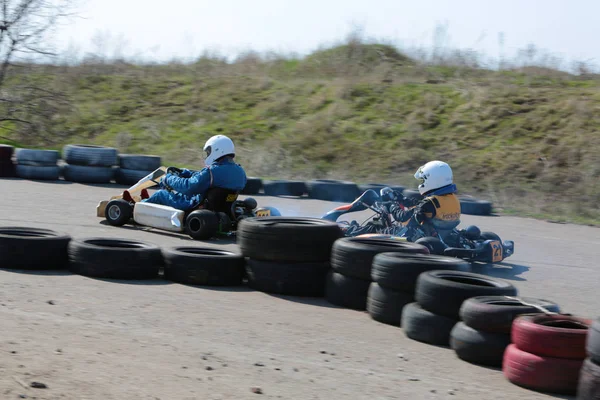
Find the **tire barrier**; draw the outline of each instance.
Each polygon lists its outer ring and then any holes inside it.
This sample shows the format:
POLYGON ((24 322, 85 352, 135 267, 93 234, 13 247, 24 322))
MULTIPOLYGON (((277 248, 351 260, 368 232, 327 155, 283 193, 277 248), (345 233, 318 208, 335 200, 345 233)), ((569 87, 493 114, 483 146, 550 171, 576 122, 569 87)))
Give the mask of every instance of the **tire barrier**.
POLYGON ((16 173, 15 166, 12 159, 14 152, 14 147, 9 145, 0 145, 0 178, 7 177, 15 177, 16 173))

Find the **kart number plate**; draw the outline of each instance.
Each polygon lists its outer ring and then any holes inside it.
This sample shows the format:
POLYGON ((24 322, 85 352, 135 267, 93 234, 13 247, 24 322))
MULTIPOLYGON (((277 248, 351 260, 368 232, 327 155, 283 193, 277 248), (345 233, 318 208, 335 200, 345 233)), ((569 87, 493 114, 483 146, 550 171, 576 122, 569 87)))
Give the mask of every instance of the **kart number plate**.
POLYGON ((271 211, 269 210, 260 210, 256 211, 256 216, 259 217, 267 217, 271 215, 271 211))
POLYGON ((501 243, 498 241, 491 241, 490 244, 492 251, 492 261, 495 262, 499 262, 503 260, 503 249, 501 243))

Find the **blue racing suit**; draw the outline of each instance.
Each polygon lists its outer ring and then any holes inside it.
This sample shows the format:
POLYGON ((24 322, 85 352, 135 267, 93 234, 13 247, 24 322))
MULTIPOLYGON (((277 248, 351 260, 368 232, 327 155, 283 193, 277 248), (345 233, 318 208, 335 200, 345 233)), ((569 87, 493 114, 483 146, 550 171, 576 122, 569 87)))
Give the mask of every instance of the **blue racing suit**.
POLYGON ((145 202, 169 206, 184 211, 188 211, 200 205, 203 200, 205 195, 209 188, 216 187, 232 190, 241 190, 245 187, 247 179, 245 171, 240 165, 235 163, 232 158, 226 157, 199 171, 194 171, 187 169, 183 169, 179 176, 168 173, 161 182, 160 186, 165 189, 156 192, 150 197, 141 201, 145 202))

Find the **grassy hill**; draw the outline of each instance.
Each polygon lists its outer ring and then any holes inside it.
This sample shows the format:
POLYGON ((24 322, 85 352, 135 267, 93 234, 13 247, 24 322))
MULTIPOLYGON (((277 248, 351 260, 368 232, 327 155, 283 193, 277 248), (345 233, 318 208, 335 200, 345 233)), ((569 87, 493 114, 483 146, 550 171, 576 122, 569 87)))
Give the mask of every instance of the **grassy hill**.
POLYGON ((69 107, 59 107, 40 134, 17 129, 1 135, 21 146, 61 148, 65 143, 90 143, 114 146, 124 153, 160 154, 168 165, 199 167, 202 143, 215 132, 230 135, 240 150, 239 159, 250 175, 277 178, 332 178, 416 185, 412 175, 418 166, 431 159, 445 160, 452 165, 460 192, 493 200, 503 211, 577 222, 600 223, 600 112, 600 81, 594 76, 578 76, 541 68, 501 71, 446 65, 422 65, 386 45, 347 44, 315 52, 302 60, 280 57, 265 58, 251 53, 233 62, 204 56, 193 64, 144 65, 85 63, 75 66, 49 66, 30 68, 27 79, 42 81, 69 94, 69 107))

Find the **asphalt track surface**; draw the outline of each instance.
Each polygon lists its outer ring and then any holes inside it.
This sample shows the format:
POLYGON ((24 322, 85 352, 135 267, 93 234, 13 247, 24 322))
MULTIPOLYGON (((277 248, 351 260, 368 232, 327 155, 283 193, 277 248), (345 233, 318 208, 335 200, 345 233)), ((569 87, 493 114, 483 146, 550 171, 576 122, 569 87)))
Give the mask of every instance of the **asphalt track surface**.
MULTIPOLYGON (((506 381, 499 370, 473 365, 457 359, 451 349, 419 343, 406 338, 401 329, 375 322, 365 313, 332 306, 324 300, 270 295, 245 288, 227 289, 201 288, 161 281, 127 282, 93 279, 64 272, 36 273, 0 269, 0 313, 2 332, 0 339, 0 398, 75 399, 368 399, 525 399, 570 398, 525 390, 506 381), (30 388, 31 381, 46 383, 47 389, 30 388), (262 394, 252 393, 252 387, 260 387, 262 394)), ((556 300, 565 312, 592 318, 600 316, 599 276, 600 230, 592 227, 560 224, 514 217, 477 217, 464 215, 463 225, 474 223, 515 242, 515 254, 502 264, 473 271, 505 279, 516 285, 520 295, 556 300)), ((14 179, 0 179, 0 226, 24 226, 48 228, 68 233, 75 238, 103 236, 138 239, 167 247, 182 245, 213 246, 238 250, 235 244, 225 241, 193 242, 187 236, 136 227, 117 228, 105 225, 95 214, 96 203, 122 191, 121 185, 84 185, 59 181, 46 183, 14 179)), ((276 205, 284 215, 319 216, 337 204, 315 200, 256 196, 260 205, 276 205)))

